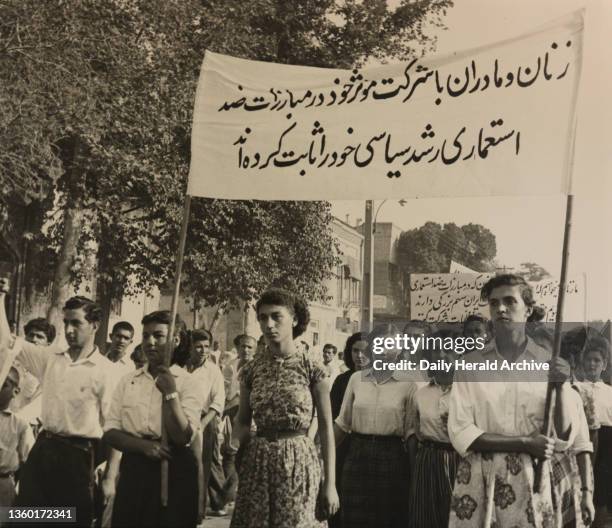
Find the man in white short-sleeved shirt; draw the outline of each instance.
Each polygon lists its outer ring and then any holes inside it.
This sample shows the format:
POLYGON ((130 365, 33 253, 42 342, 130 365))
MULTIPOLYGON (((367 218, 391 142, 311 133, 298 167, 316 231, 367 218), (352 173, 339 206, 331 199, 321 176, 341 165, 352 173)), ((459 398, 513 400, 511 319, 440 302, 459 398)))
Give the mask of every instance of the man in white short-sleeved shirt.
MULTIPOLYGON (((177 365, 165 366, 166 345, 169 340, 171 314, 167 311, 156 311, 143 317, 143 350, 147 358, 147 364, 122 378, 114 393, 104 438, 107 443, 122 453, 111 522, 111 526, 193 526, 197 525, 198 507, 197 478, 198 467, 190 445, 199 426, 202 403, 201 390, 195 378, 177 365), (168 460, 168 503, 165 508, 161 503, 161 462, 164 458, 168 460), (167 431, 168 447, 161 444, 162 427, 167 431)), ((114 480, 114 476, 108 474, 104 477, 114 480)), ((175 336, 175 347, 179 336, 175 336)))
MULTIPOLYGON (((76 506, 76 524, 88 526, 93 518, 93 483, 95 448, 102 435, 104 422, 110 406, 112 387, 112 364, 100 354, 94 342, 101 315, 101 308, 90 299, 78 296, 67 300, 63 309, 65 334, 69 348, 65 351, 56 346, 38 346, 17 338, 10 352, 2 358, 7 362, 17 358, 22 366, 38 379, 41 385, 42 399, 41 417, 43 428, 20 475, 19 494, 16 502, 17 506, 76 506)), ((7 333, 8 326, 4 309, 4 296, 8 288, 6 284, 0 291, 0 343, 7 343, 10 337, 7 333)))

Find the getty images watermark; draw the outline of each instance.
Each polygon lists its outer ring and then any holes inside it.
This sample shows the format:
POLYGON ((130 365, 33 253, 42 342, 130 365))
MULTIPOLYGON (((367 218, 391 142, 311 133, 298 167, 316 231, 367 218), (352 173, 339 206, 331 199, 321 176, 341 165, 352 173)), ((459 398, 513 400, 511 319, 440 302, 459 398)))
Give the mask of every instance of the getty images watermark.
POLYGON ((577 342, 585 323, 577 322, 564 322, 560 328, 560 360, 552 359, 555 328, 555 323, 521 323, 505 322, 495 325, 481 318, 473 324, 443 323, 434 326, 419 322, 408 322, 403 325, 404 330, 400 332, 396 325, 388 324, 375 328, 369 338, 369 369, 365 369, 361 374, 369 379, 368 372, 387 372, 399 380, 422 382, 439 376, 435 373, 446 374, 445 380, 453 379, 464 381, 506 381, 563 382, 570 375, 580 375, 580 362, 581 352, 589 343, 577 342))
POLYGON ((448 372, 452 370, 481 371, 550 371, 550 366, 548 362, 525 358, 517 361, 495 358, 479 361, 463 358, 449 357, 449 355, 457 355, 461 356, 472 351, 484 351, 487 347, 487 341, 482 337, 475 338, 465 337, 432 337, 422 334, 417 337, 403 334, 392 336, 374 338, 371 349, 374 354, 372 368, 376 370, 423 371, 444 371, 448 372), (444 357, 415 359, 399 358, 395 362, 379 357, 387 352, 399 351, 413 355, 417 353, 437 352, 444 357))

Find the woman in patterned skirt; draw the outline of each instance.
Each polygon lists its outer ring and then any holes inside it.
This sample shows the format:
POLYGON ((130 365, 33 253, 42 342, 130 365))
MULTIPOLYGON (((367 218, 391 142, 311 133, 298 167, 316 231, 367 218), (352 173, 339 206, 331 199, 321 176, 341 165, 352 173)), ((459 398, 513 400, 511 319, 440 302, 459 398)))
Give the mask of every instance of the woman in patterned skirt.
POLYGON ((569 363, 560 357, 552 358, 550 352, 536 344, 525 332, 525 325, 535 303, 531 286, 520 275, 503 274, 493 277, 481 289, 481 300, 487 301, 494 326, 494 337, 482 350, 477 348, 464 357, 465 364, 457 364, 449 401, 448 433, 453 446, 463 458, 457 467, 449 523, 450 528, 562 528, 570 517, 579 521, 581 516, 575 509, 580 502, 572 478, 576 474, 575 463, 571 450, 577 446, 583 451, 588 445, 578 446, 578 432, 587 429, 582 404, 576 392, 566 382, 570 373, 569 363), (556 383, 551 436, 542 435, 547 388, 549 379, 556 383), (539 491, 535 486, 534 459, 549 460, 543 467, 539 491), (520 365, 548 365, 547 369, 527 371, 513 368, 520 365))
POLYGON ((306 304, 287 290, 274 289, 266 291, 256 304, 257 317, 266 342, 266 348, 241 370, 240 406, 234 433, 241 444, 237 459, 239 483, 234 513, 231 523, 232 528, 250 527, 255 528, 311 528, 320 526, 315 511, 323 518, 334 514, 338 507, 338 497, 335 487, 335 455, 328 383, 322 366, 307 354, 296 349, 294 340, 303 333, 309 322, 309 314, 306 304), (316 406, 323 457, 325 478, 321 479, 321 468, 314 442, 306 434, 316 406), (256 436, 250 437, 252 419, 257 427, 256 436))

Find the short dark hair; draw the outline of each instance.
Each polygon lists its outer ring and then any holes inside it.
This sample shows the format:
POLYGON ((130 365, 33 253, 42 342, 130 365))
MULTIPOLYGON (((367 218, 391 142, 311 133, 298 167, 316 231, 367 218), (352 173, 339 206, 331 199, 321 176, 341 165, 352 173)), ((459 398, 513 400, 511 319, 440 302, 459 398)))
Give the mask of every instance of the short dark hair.
MULTIPOLYGON (((431 361, 433 357, 433 352, 444 352, 448 351, 444 347, 444 343, 446 339, 450 338, 454 340, 460 336, 459 332, 454 328, 441 328, 429 334, 427 344, 431 343, 433 346, 426 346, 421 352, 424 359, 431 361)), ((452 351, 454 352, 454 347, 452 351)))
POLYGON ((36 318, 31 320, 26 324, 24 328, 24 332, 26 336, 31 331, 41 331, 46 335, 48 343, 52 343, 55 339, 56 335, 56 331, 55 326, 50 323, 44 318, 36 318))
POLYGON ((568 360, 572 355, 577 360, 582 361, 586 353, 593 351, 599 351, 602 357, 605 361, 609 361, 610 345, 608 339, 599 333, 595 328, 582 325, 571 329, 564 333, 561 343, 561 356, 568 360))
POLYGON ((546 315, 546 311, 543 307, 538 305, 534 305, 532 308, 532 312, 528 318, 527 317, 527 322, 532 323, 543 321, 546 315))
POLYGON ((404 325, 403 329, 403 333, 406 334, 408 329, 412 327, 416 327, 421 329, 424 334, 428 335, 434 331, 432 325, 425 321, 413 319, 409 321, 404 325))
POLYGON ((247 334, 239 334, 234 338, 233 343, 235 347, 239 347, 242 340, 247 340, 245 339, 251 340, 255 343, 257 343, 257 341, 254 337, 247 334))
POLYGON ((382 337, 400 334, 399 329, 393 324, 389 323, 385 323, 376 326, 369 334, 367 338, 368 344, 368 353, 370 358, 374 357, 373 351, 372 349, 375 339, 382 337))
POLYGON ((114 334, 116 330, 117 331, 121 330, 125 330, 129 331, 132 335, 133 336, 135 332, 135 330, 132 324, 126 321, 120 321, 116 323, 115 324, 112 328, 111 334, 114 334))
MULTIPOLYGON (((178 346, 174 349, 170 363, 171 364, 176 364, 182 367, 185 365, 189 355, 189 340, 186 329, 186 324, 177 312, 175 319, 175 336, 178 335, 180 339, 178 346)), ((154 323, 167 325, 169 329, 171 321, 171 312, 168 310, 159 310, 150 313, 144 316, 141 322, 143 326, 147 324, 154 323)), ((173 336, 169 336, 170 340, 173 336)))
POLYGON ((191 339, 192 343, 198 341, 208 340, 212 346, 213 341, 213 337, 210 331, 203 329, 196 329, 191 332, 191 339))
POLYGON ((487 325, 487 321, 483 316, 476 314, 471 314, 465 319, 463 323, 463 325, 464 329, 466 325, 471 322, 478 322, 484 324, 485 326, 487 325))
MULTIPOLYGON (((142 325, 153 323, 164 324, 170 326, 171 322, 171 312, 168 310, 159 310, 150 313, 144 316, 141 322, 142 325)), ((182 332, 186 330, 186 325, 178 313, 177 312, 175 319, 175 323, 176 329, 182 332)))
POLYGON ((130 355, 130 360, 135 361, 138 359, 142 360, 146 360, 146 357, 142 348, 142 344, 138 344, 133 350, 130 355))
POLYGON ((531 287, 523 277, 515 274, 501 274, 493 277, 482 286, 481 293, 481 300, 488 302, 490 295, 494 289, 503 286, 519 286, 522 299, 526 306, 531 307, 535 304, 533 296, 533 291, 531 287))
POLYGON ((610 354, 610 344, 608 340, 603 336, 595 331, 593 331, 587 338, 583 354, 583 356, 590 352, 599 352, 602 358, 605 362, 609 362, 610 354))
POLYGON ((283 306, 289 310, 295 317, 297 321, 296 325, 293 329, 293 338, 295 339, 304 333, 310 321, 310 314, 306 302, 298 296, 287 290, 276 288, 271 288, 264 292, 256 303, 255 310, 258 315, 259 309, 264 305, 270 305, 283 306))
POLYGON ((96 322, 100 322, 102 317, 102 309, 97 303, 87 297, 79 296, 73 296, 67 300, 62 310, 70 310, 83 309, 87 321, 91 323, 96 322))
POLYGON ((343 357, 344 361, 346 365, 350 371, 355 371, 355 366, 354 361, 352 357, 352 348, 355 343, 360 341, 364 341, 368 344, 368 334, 361 332, 357 332, 350 336, 347 340, 344 348, 343 357))
POLYGON ((337 354, 337 347, 334 345, 330 343, 328 343, 323 346, 323 350, 325 350, 327 348, 332 348, 334 352, 332 353, 337 354))

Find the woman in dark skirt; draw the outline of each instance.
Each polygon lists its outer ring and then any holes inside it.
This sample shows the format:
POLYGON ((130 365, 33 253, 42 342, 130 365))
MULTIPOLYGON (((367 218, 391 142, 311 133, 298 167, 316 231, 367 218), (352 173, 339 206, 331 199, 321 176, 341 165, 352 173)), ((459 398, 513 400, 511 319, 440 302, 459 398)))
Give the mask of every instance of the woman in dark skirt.
MULTIPOLYGON (((449 519, 450 505, 455 476, 460 457, 450 443, 447 427, 449 405, 448 404, 454 371, 454 367, 448 372, 441 370, 432 370, 429 374, 430 380, 429 384, 418 389, 415 395, 415 403, 417 416, 415 433, 408 442, 414 469, 412 474, 410 500, 411 528, 447 528, 449 519)), ((426 351, 427 359, 433 362, 441 360, 454 364, 455 354, 448 354, 441 350, 426 351)), ((451 331, 441 330, 432 334, 433 338, 453 338, 457 336, 451 331)))
POLYGON ((409 520, 407 499, 409 488, 409 456, 404 448, 404 440, 413 432, 414 412, 413 399, 416 388, 414 382, 405 380, 400 372, 384 368, 391 362, 396 362, 401 352, 401 347, 389 349, 382 346, 386 337, 395 339, 399 332, 393 325, 377 327, 368 337, 368 349, 372 367, 353 374, 349 381, 339 415, 335 422, 336 445, 340 445, 350 434, 350 448, 343 468, 341 491, 341 510, 342 526, 346 528, 405 528, 409 520))
MULTIPOLYGON (((367 334, 358 332, 352 335, 347 340, 344 351, 344 360, 348 370, 337 376, 332 386, 330 394, 332 413, 332 417, 334 420, 338 417, 349 380, 353 373, 366 367, 369 363, 367 334)), ((337 489, 341 491, 342 472, 345 460, 349 450, 350 442, 350 437, 345 439, 336 451, 336 479, 337 489)), ((340 511, 328 521, 329 528, 338 528, 342 527, 340 511)))

